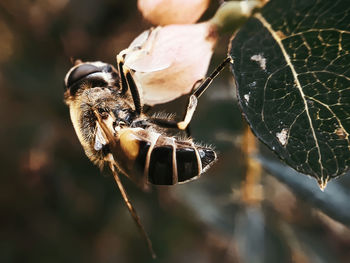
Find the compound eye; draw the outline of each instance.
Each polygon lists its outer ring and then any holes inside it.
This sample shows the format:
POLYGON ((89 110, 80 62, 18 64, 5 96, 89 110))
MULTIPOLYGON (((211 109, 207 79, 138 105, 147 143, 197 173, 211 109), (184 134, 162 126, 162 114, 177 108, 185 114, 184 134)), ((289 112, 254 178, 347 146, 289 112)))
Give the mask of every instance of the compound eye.
POLYGON ((87 76, 93 73, 100 72, 101 72, 101 69, 93 65, 89 64, 82 64, 77 67, 71 72, 69 76, 66 84, 66 88, 68 88, 70 87, 77 82, 87 76))

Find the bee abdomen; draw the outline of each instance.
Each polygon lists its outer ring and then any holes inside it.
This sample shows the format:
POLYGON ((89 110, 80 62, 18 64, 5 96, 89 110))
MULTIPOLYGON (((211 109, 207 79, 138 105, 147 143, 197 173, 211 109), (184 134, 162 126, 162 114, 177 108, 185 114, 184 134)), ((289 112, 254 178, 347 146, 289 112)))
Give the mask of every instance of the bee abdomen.
POLYGON ((164 137, 159 139, 167 142, 167 144, 156 143, 152 149, 149 143, 144 143, 139 155, 138 163, 144 167, 144 173, 150 183, 158 185, 171 185, 194 179, 201 175, 216 159, 216 153, 211 148, 200 147, 188 142, 168 141, 164 137))
POLYGON ((150 183, 160 185, 170 185, 174 184, 174 173, 177 171, 174 171, 174 160, 173 162, 174 148, 168 145, 161 146, 155 147, 152 151, 149 162, 148 173, 148 179, 150 183))

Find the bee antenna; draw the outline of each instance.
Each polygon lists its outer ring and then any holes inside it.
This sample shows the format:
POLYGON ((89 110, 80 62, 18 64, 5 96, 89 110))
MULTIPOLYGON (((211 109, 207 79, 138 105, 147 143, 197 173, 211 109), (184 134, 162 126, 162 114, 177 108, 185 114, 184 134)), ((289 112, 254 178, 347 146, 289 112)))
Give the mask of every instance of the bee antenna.
POLYGON ((115 180, 122 195, 124 201, 131 215, 138 227, 141 234, 144 238, 146 242, 153 259, 156 259, 156 255, 153 249, 151 240, 150 239, 147 234, 135 209, 131 203, 129 199, 125 189, 112 163, 109 163, 109 166, 113 174, 115 180))

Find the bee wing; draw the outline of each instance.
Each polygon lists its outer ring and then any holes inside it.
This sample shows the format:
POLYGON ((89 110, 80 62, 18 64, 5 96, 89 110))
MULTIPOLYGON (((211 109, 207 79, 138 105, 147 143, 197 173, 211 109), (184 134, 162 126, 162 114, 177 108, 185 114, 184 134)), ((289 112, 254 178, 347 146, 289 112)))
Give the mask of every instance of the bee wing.
MULTIPOLYGON (((115 120, 115 116, 111 112, 107 118, 102 119, 100 115, 97 110, 94 110, 94 113, 97 119, 96 127, 95 144, 95 149, 100 147, 100 144, 104 145, 108 144, 112 153, 113 158, 108 159, 110 169, 121 193, 124 201, 134 221, 139 229, 147 244, 150 252, 153 258, 156 258, 156 255, 153 249, 151 240, 149 238, 145 230, 137 213, 130 200, 115 168, 117 165, 115 161, 114 162, 114 157, 113 153, 115 152, 117 143, 113 126, 115 120)), ((137 186, 139 184, 136 182, 137 186)))
POLYGON ((114 130, 113 125, 114 120, 113 120, 112 116, 108 115, 108 118, 104 119, 103 120, 97 110, 94 110, 94 113, 97 119, 96 122, 95 138, 95 142, 94 147, 96 151, 101 150, 104 145, 111 145, 115 144, 114 130))
POLYGON ((107 144, 107 141, 103 132, 101 126, 97 120, 96 125, 95 140, 94 149, 97 151, 101 150, 103 146, 107 144))
MULTIPOLYGON (((116 133, 115 128, 112 126, 116 119, 113 113, 108 114, 108 117, 102 119, 101 116, 97 110, 94 110, 94 113, 97 119, 96 123, 95 144, 95 150, 101 150, 104 145, 108 145, 110 152, 110 154, 106 157, 105 161, 109 162, 110 165, 115 166, 121 171, 122 171, 118 164, 116 160, 120 161, 121 159, 123 162, 123 158, 125 155, 125 153, 121 152, 120 144, 118 142, 116 133)), ((133 175, 123 172, 123 174, 133 181, 139 187, 144 190, 147 190, 147 185, 142 177, 137 177, 133 175)), ((125 162, 128 160, 124 160, 125 162)))

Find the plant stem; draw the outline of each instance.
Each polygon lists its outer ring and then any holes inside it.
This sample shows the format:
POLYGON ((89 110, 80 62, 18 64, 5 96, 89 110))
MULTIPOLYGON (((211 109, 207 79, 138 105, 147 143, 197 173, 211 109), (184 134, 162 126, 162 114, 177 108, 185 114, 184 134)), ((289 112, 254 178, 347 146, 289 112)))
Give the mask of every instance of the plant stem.
POLYGON ((261 5, 262 2, 258 0, 246 0, 242 1, 234 1, 224 2, 218 9, 214 16, 208 21, 212 24, 217 27, 219 33, 232 33, 236 31, 251 15, 253 10, 261 5))

